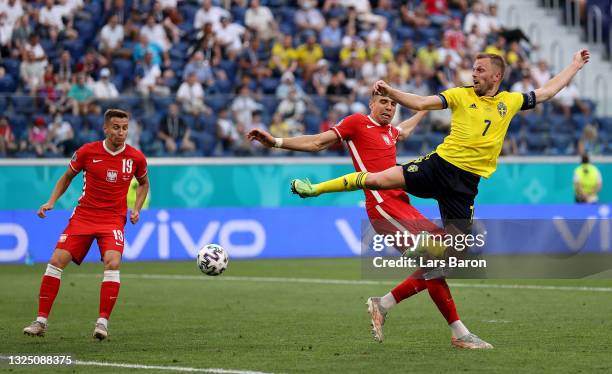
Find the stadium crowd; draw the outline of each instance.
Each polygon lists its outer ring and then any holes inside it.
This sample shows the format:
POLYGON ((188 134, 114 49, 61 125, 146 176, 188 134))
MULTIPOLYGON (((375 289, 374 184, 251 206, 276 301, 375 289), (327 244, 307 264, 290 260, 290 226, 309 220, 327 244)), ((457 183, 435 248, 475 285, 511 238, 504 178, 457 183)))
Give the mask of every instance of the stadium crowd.
MULTIPOLYGON (((509 66, 503 89, 526 92, 542 85, 553 74, 544 60, 531 65, 529 55, 536 48, 521 30, 507 28, 498 16, 495 3, 463 0, 303 0, 295 1, 273 0, 157 0, 0 0, 0 111, 0 157, 48 157, 69 156, 80 144, 101 139, 102 111, 114 106, 131 111, 129 143, 143 150, 147 156, 243 156, 263 154, 266 150, 245 140, 245 134, 254 127, 266 128, 276 137, 323 132, 348 113, 365 112, 373 82, 383 78, 400 89, 423 95, 434 94, 450 87, 472 84, 471 69, 474 55, 482 51, 503 55, 509 66)), ((517 117, 511 125, 502 152, 507 155, 612 154, 612 118, 596 118, 594 103, 581 99, 574 84, 563 90, 553 102, 517 117)), ((400 154, 418 154, 435 148, 449 131, 450 111, 431 112, 413 135, 397 147, 400 154)), ((398 110, 393 124, 411 115, 406 109, 398 110)), ((341 144, 329 152, 344 154, 341 144)), ((285 151, 273 151, 272 155, 287 155, 285 151)))

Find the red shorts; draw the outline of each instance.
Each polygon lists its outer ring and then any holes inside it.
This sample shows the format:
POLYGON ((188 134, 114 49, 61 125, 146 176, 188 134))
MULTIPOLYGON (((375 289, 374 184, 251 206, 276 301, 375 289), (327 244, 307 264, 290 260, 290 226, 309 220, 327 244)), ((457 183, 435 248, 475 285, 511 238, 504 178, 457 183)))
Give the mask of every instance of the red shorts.
MULTIPOLYGON (((423 231, 435 234, 444 231, 440 227, 436 225, 420 213, 415 207, 411 205, 408 196, 399 198, 386 200, 381 203, 367 209, 367 212, 370 222, 376 233, 384 235, 393 235, 398 231, 402 232, 406 231, 415 235, 423 231)), ((405 251, 401 248, 398 248, 401 252, 405 251)))
POLYGON ((72 256, 72 261, 77 264, 81 263, 87 254, 95 238, 97 242, 102 259, 105 252, 109 250, 114 250, 123 253, 124 245, 124 226, 118 224, 116 226, 95 226, 90 223, 81 221, 72 217, 69 223, 60 236, 55 248, 67 250, 72 256))

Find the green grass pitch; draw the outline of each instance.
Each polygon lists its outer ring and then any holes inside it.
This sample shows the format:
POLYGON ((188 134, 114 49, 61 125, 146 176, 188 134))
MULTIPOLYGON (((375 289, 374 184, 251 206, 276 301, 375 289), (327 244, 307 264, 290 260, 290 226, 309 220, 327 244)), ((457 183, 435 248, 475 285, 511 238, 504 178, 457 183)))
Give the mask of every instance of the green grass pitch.
MULTIPOLYGON (((472 331, 496 346, 493 351, 467 351, 451 348, 449 330, 426 292, 406 300, 392 311, 385 327, 386 342, 378 344, 371 337, 365 303, 368 296, 382 295, 392 287, 393 282, 361 282, 359 259, 315 259, 311 260, 278 260, 232 261, 225 275, 214 278, 201 275, 194 262, 123 263, 121 293, 109 324, 110 339, 102 342, 93 341, 91 335, 97 315, 101 264, 70 265, 64 273, 61 289, 50 317, 49 331, 44 339, 22 336, 22 328, 35 318, 38 288, 44 266, 0 265, 0 355, 23 354, 71 353, 77 360, 87 361, 285 373, 327 372, 440 373, 474 372, 487 373, 547 372, 556 373, 607 373, 612 371, 612 280, 450 280, 451 287, 461 318, 472 331), (502 288, 498 285, 520 285, 553 286, 548 288, 502 288), (358 280, 358 282, 325 282, 320 279, 358 280), (579 290, 572 287, 598 287, 579 290)), ((79 365, 63 368, 10 368, 4 365, 0 371, 27 372, 77 372, 90 373, 127 372, 131 369, 79 365)), ((160 370, 140 369, 142 373, 160 370)))

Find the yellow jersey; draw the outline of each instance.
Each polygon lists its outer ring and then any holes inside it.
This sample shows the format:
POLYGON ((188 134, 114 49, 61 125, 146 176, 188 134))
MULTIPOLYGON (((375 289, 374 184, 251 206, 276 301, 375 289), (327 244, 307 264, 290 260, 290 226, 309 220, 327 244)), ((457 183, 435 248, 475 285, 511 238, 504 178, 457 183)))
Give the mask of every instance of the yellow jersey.
POLYGON ((510 121, 518 111, 533 108, 535 104, 535 95, 533 91, 527 94, 516 92, 501 91, 494 96, 477 96, 472 86, 447 89, 439 95, 445 108, 449 108, 452 112, 450 133, 436 149, 437 154, 445 160, 459 168, 481 176, 487 178, 496 170, 496 165, 510 121))

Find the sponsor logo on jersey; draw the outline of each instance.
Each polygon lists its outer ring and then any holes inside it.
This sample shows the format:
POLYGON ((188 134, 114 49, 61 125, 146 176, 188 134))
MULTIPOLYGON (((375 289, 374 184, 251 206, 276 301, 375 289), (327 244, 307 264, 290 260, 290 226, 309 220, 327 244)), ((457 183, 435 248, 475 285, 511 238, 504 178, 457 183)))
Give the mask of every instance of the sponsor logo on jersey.
POLYGON ((109 182, 115 183, 117 181, 118 171, 114 170, 107 170, 106 176, 106 180, 109 182))
POLYGON ((497 110, 501 118, 504 118, 507 112, 507 107, 505 103, 501 102, 497 104, 497 110))

